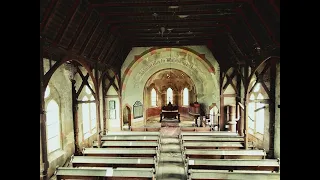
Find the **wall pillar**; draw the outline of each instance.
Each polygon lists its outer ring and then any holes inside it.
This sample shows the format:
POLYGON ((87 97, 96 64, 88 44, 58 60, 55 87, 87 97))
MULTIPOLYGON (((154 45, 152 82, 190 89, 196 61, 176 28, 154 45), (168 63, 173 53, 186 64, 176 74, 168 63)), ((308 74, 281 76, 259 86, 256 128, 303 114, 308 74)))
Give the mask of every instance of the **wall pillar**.
POLYGON ((97 87, 95 87, 95 92, 96 90, 95 94, 96 94, 95 100, 96 108, 96 122, 97 134, 98 148, 102 147, 101 146, 101 137, 100 132, 101 128, 100 123, 101 125, 100 120, 100 108, 99 93, 100 95, 99 90, 99 85, 98 80, 99 80, 97 64, 96 62, 95 76, 95 80, 97 83, 96 82, 97 87))
POLYGON ((276 83, 276 59, 274 58, 271 59, 270 74, 270 93, 271 97, 268 98, 270 98, 269 111, 270 111, 269 130, 270 138, 269 143, 269 149, 268 158, 274 158, 274 146, 275 128, 275 107, 276 103, 275 101, 276 93, 275 89, 276 83))
POLYGON ((72 107, 73 121, 74 139, 75 150, 74 154, 77 155, 81 155, 81 151, 79 147, 78 135, 79 133, 78 116, 78 106, 76 88, 76 82, 75 80, 71 80, 72 86, 72 107))
POLYGON ((105 102, 106 104, 105 98, 106 94, 105 85, 105 81, 104 77, 106 76, 103 76, 102 81, 102 100, 103 116, 103 133, 105 136, 107 131, 106 112, 107 114, 106 110, 106 106, 105 102))
POLYGON ((43 57, 43 49, 44 41, 42 37, 40 35, 40 180, 46 180, 48 179, 48 175, 47 173, 49 166, 47 151, 47 146, 46 127, 46 118, 45 109, 44 94, 45 88, 43 87, 44 81, 44 76, 43 57))

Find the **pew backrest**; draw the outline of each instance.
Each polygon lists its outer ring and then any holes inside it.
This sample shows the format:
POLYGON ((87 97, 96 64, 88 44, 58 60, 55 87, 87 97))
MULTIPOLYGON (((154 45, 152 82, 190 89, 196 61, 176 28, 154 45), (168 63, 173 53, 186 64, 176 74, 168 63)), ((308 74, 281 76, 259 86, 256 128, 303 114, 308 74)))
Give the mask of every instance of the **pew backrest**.
POLYGON ((118 131, 116 132, 107 132, 106 134, 107 136, 111 135, 116 136, 142 136, 155 135, 160 136, 160 132, 142 131, 144 132, 134 131, 118 131))
POLYGON ((155 168, 156 162, 156 157, 128 157, 109 157, 89 156, 73 156, 71 160, 71 163, 73 167, 112 167, 116 168, 121 167, 128 167, 147 168, 155 168))
POLYGON ((271 173, 255 171, 248 171, 228 172, 224 172, 213 170, 197 170, 191 169, 187 172, 189 173, 188 178, 188 180, 192 180, 196 179, 198 180, 203 179, 207 180, 216 179, 231 179, 236 180, 234 179, 240 180, 238 179, 262 180, 280 180, 280 173, 271 173))
POLYGON ((244 146, 242 142, 212 142, 194 141, 181 141, 183 147, 187 148, 188 149, 217 149, 221 148, 236 149, 244 148, 244 146))
MULTIPOLYGON (((155 147, 159 148, 159 144, 160 145, 158 142, 150 141, 102 141, 101 147, 103 148, 107 147, 108 148, 115 148, 124 147, 131 148, 129 147, 136 148, 150 148, 155 147)), ((98 147, 98 142, 96 141, 93 142, 93 147, 98 147)))
POLYGON ((160 140, 159 136, 155 135, 151 135, 137 136, 119 136, 109 135, 107 136, 105 135, 101 137, 101 141, 156 141, 156 142, 160 140))
POLYGON ((191 158, 187 158, 186 162, 187 168, 188 169, 204 169, 219 170, 223 169, 232 171, 237 170, 251 170, 268 171, 279 172, 280 168, 280 163, 279 159, 207 159, 191 158))
POLYGON ((185 158, 197 158, 216 159, 265 159, 266 153, 264 150, 247 150, 243 149, 235 150, 230 150, 210 149, 204 150, 202 149, 186 149, 182 152, 185 158))
POLYGON ((152 180, 155 179, 154 168, 146 168, 138 170, 134 168, 133 169, 129 168, 118 169, 108 168, 91 168, 85 167, 81 168, 63 167, 58 167, 55 172, 57 179, 57 180, 66 179, 97 179, 97 177, 103 177, 103 179, 132 179, 137 180, 148 179, 152 180))
POLYGON ((244 142, 244 138, 243 137, 233 136, 235 137, 230 136, 232 137, 226 137, 222 136, 224 137, 210 136, 182 136, 182 141, 185 142, 192 141, 196 141, 213 142, 244 142))
POLYGON ((116 157, 152 157, 157 156, 158 158, 159 150, 158 148, 115 148, 84 148, 83 151, 83 155, 86 156, 97 156, 116 157))

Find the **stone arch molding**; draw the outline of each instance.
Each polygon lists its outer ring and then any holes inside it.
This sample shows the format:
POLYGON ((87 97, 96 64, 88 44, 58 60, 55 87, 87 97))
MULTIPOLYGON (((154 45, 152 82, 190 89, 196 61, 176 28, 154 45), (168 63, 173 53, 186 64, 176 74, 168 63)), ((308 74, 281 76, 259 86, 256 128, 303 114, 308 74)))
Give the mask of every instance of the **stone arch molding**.
MULTIPOLYGON (((130 99, 135 96, 137 100, 143 100, 144 87, 149 78, 155 73, 164 69, 176 69, 185 72, 192 80, 196 87, 198 102, 204 102, 208 99, 216 101, 219 101, 219 85, 218 80, 220 76, 215 73, 215 69, 211 63, 200 54, 189 48, 158 48, 160 49, 151 48, 144 51, 139 55, 133 57, 131 53, 137 54, 140 52, 131 52, 124 63, 124 67, 122 69, 123 78, 122 83, 122 96, 125 103, 132 104, 130 99)), ((215 61, 213 58, 211 61, 215 61)))

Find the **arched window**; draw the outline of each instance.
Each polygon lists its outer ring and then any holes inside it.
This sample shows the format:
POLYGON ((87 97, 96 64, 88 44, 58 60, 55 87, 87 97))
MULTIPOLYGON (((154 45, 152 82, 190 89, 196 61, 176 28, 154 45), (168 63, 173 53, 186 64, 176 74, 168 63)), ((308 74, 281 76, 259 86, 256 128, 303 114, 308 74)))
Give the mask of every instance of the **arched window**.
POLYGON ((46 121, 47 137, 47 147, 48 153, 50 153, 60 148, 60 124, 59 111, 59 107, 55 100, 50 100, 47 106, 46 111, 47 111, 46 115, 47 123, 46 121))
POLYGON ((156 106, 157 94, 154 88, 152 88, 151 93, 151 106, 156 106))
POLYGON ((173 90, 169 87, 167 90, 167 105, 170 101, 173 105, 173 90))
POLYGON ((184 88, 183 93, 183 104, 184 106, 188 106, 189 104, 189 95, 188 91, 189 93, 188 88, 184 88))
POLYGON ((255 127, 255 102, 253 102, 255 99, 254 95, 252 94, 251 94, 249 99, 251 100, 249 101, 253 101, 251 102, 249 102, 248 109, 248 124, 249 130, 248 132, 252 134, 254 133, 255 127))
MULTIPOLYGON (((90 126, 91 124, 91 130, 94 131, 90 133, 94 133, 96 130, 96 122, 97 124, 96 119, 96 104, 94 103, 90 103, 90 116, 91 122, 90 126)), ((93 96, 91 96, 90 100, 94 101, 95 100, 93 96)))
MULTIPOLYGON (((82 112, 83 128, 83 132, 84 138, 86 138, 90 136, 90 108, 88 103, 82 103, 82 112)), ((88 99, 85 95, 82 100, 83 101, 88 101, 88 99)))
MULTIPOLYGON (((256 105, 256 132, 263 134, 264 132, 264 104, 257 102, 256 105)), ((260 99, 264 99, 263 95, 260 92, 257 97, 257 99, 262 100, 260 99)))

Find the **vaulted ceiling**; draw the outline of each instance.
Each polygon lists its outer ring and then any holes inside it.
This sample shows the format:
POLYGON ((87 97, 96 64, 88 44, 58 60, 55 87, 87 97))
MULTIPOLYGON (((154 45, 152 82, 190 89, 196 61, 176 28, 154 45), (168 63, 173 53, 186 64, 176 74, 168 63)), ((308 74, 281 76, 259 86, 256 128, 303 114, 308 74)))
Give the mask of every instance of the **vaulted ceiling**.
POLYGON ((121 66, 132 47, 140 46, 172 46, 205 45, 209 48, 222 67, 250 62, 260 54, 280 54, 280 0, 41 0, 40 5, 40 36, 45 39, 44 56, 59 61, 67 52, 72 52, 82 56, 93 66, 97 64, 100 69, 111 67, 119 72, 121 66))

